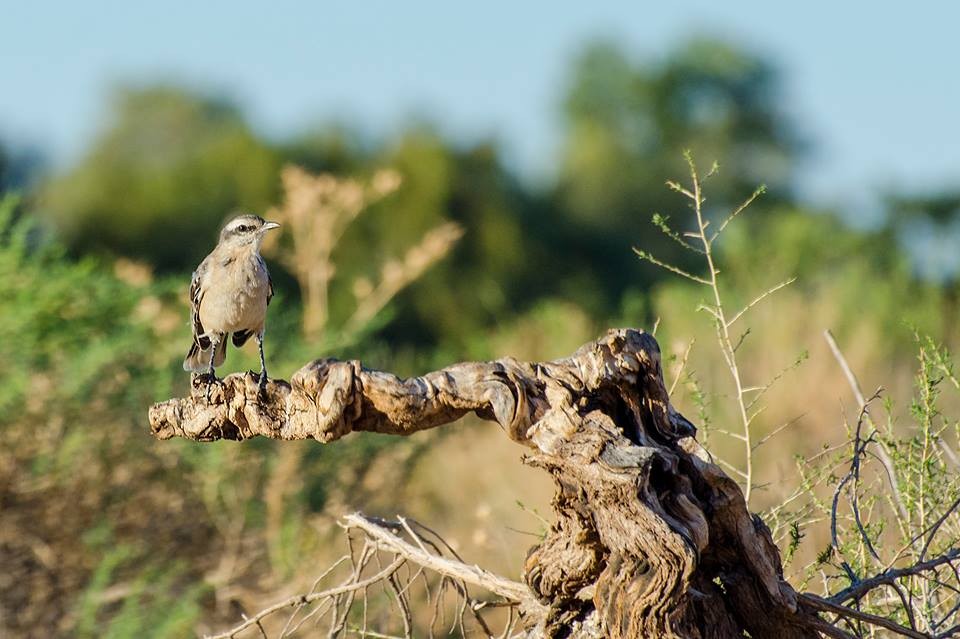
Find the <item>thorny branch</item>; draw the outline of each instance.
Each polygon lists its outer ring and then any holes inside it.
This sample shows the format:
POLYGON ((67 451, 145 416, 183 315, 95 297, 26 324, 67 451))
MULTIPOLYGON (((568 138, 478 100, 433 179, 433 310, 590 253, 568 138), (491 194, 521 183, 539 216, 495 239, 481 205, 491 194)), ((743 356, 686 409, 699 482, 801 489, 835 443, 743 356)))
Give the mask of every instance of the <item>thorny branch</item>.
MULTIPOLYGON (((863 423, 866 416, 869 402, 879 397, 879 391, 862 406, 856 426, 849 472, 838 483, 833 496, 831 511, 831 543, 835 552, 840 554, 837 530, 838 520, 837 516, 840 496, 846 486, 851 486, 848 490, 849 500, 857 528, 861 538, 872 556, 880 560, 863 525, 860 513, 859 500, 859 489, 861 460, 865 456, 867 447, 873 440, 872 436, 865 439, 861 435, 863 423)), ((845 559, 841 559, 841 566, 851 581, 856 582, 859 578, 845 559)))
POLYGON ((863 623, 884 628, 898 635, 931 639, 954 636, 960 628, 953 623, 960 608, 960 573, 955 562, 960 556, 960 548, 953 547, 934 559, 924 560, 940 528, 960 508, 960 497, 954 500, 935 521, 927 525, 921 519, 920 532, 912 536, 885 566, 874 545, 882 533, 875 531, 873 540, 862 519, 860 504, 862 461, 871 455, 882 465, 892 493, 892 513, 901 517, 901 530, 910 517, 892 459, 878 436, 879 432, 870 415, 869 405, 881 395, 879 390, 871 397, 865 398, 856 377, 829 331, 824 331, 824 337, 841 367, 859 406, 859 414, 853 433, 849 470, 839 481, 834 492, 830 513, 831 547, 850 583, 844 590, 826 598, 808 593, 801 595, 802 600, 816 609, 835 614, 849 624, 855 637, 864 637, 863 623), (860 544, 859 562, 865 565, 868 554, 882 569, 872 577, 861 578, 847 561, 838 538, 838 501, 845 488, 852 516, 854 533, 860 544), (893 567, 912 548, 913 564, 903 567, 893 567), (894 593, 889 597, 876 597, 879 588, 888 588, 894 593), (908 625, 895 621, 904 614, 908 625), (939 570, 949 568, 945 581, 939 570), (870 425, 871 432, 864 434, 864 425, 870 425), (953 626, 945 631, 939 630, 949 623, 953 626), (951 592, 944 598, 941 592, 951 592), (922 539, 922 547, 916 544, 922 539))
MULTIPOLYGON (((826 341, 831 351, 841 368, 858 404, 858 410, 865 411, 868 403, 863 394, 858 380, 839 347, 831 331, 828 329, 823 332, 826 341)), ((908 518, 907 511, 897 479, 893 463, 886 449, 882 446, 877 446, 877 454, 885 468, 888 479, 891 485, 892 493, 900 515, 904 519, 908 518)), ((867 410, 864 415, 871 426, 875 428, 867 410)))
POLYGON ((689 170, 689 188, 675 181, 667 181, 667 187, 689 199, 697 230, 678 233, 669 224, 669 217, 658 214, 654 215, 653 222, 661 231, 684 248, 700 255, 706 275, 701 276, 659 259, 647 251, 634 247, 635 253, 643 260, 708 288, 712 297, 712 301, 699 304, 697 310, 706 312, 712 318, 720 351, 734 386, 734 396, 739 415, 741 432, 719 431, 741 442, 743 446, 743 469, 725 463, 741 480, 745 499, 748 505, 755 488, 754 455, 761 442, 754 442, 753 424, 761 409, 751 413, 751 409, 766 389, 776 382, 777 377, 764 387, 746 387, 738 357, 738 350, 750 332, 749 327, 737 336, 730 329, 748 312, 770 296, 794 282, 796 278, 789 278, 768 288, 735 313, 728 312, 721 289, 715 244, 727 226, 765 192, 765 187, 758 188, 717 225, 709 217, 704 206, 706 200, 703 189, 703 182, 718 172, 719 166, 716 162, 705 175, 700 175, 691 153, 687 150, 684 154, 689 170), (760 390, 748 404, 746 394, 760 390))
POLYGON ((960 559, 960 548, 956 548, 939 557, 904 568, 886 570, 882 573, 866 579, 858 580, 856 583, 828 598, 833 603, 841 604, 847 601, 859 599, 868 592, 882 585, 892 584, 904 577, 918 575, 954 561, 960 559))

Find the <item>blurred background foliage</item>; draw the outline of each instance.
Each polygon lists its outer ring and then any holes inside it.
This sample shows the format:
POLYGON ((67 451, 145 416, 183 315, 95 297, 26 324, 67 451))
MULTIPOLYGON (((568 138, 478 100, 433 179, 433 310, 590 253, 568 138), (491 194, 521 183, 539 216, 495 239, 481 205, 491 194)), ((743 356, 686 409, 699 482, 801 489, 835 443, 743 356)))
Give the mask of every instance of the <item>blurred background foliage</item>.
MULTIPOLYGON (((562 104, 564 135, 553 181, 528 185, 507 166, 494 140, 454 145, 436 127, 418 121, 390 138, 371 140, 361 132, 331 123, 279 141, 257 133, 237 103, 175 84, 127 86, 115 91, 103 131, 80 160, 64 171, 48 172, 39 156, 0 146, 0 364, 0 511, 0 628, 19 636, 176 637, 213 630, 286 595, 305 590, 326 560, 339 554, 336 518, 349 509, 412 514, 444 531, 470 560, 513 577, 541 526, 551 489, 545 478, 519 464, 517 451, 492 426, 471 423, 402 441, 362 434, 328 447, 259 441, 200 445, 151 440, 146 425, 146 407, 189 387, 179 364, 189 342, 186 294, 190 271, 213 245, 219 225, 239 208, 263 214, 284 202, 283 166, 366 181, 387 168, 401 178, 396 190, 364 205, 332 248, 328 311, 320 336, 305 331, 299 273, 281 258, 291 237, 268 251, 278 295, 270 310, 267 353, 270 372, 284 378, 315 356, 351 357, 400 374, 415 374, 465 358, 548 358, 565 355, 610 325, 653 326, 657 320, 669 380, 693 340, 676 403, 706 427, 731 421, 728 381, 705 317, 695 312, 703 292, 637 260, 630 247, 639 246, 686 268, 690 257, 648 223, 653 212, 683 220, 689 212, 663 182, 686 175, 682 149, 723 167, 710 186, 707 214, 720 215, 764 183, 769 193, 732 227, 719 256, 731 299, 742 302, 779 279, 796 275, 798 281, 756 309, 740 357, 753 376, 768 379, 807 353, 770 396, 759 432, 800 416, 795 426, 772 440, 761 459, 755 509, 770 508, 798 485, 792 458, 844 440, 841 412, 853 403, 820 334, 832 328, 866 389, 885 385, 895 406, 907 411, 915 367, 914 330, 956 347, 960 287, 960 192, 886 193, 883 221, 867 229, 848 224, 849 212, 810 209, 792 186, 799 166, 815 143, 784 110, 778 69, 729 42, 695 38, 659 60, 634 59, 609 40, 586 45, 569 72, 562 104), (431 230, 451 221, 464 233, 396 292, 375 319, 343 338, 355 310, 431 230)), ((256 367, 254 351, 232 351, 222 373, 256 367)), ((738 452, 717 442, 717 453, 735 458, 738 452)))

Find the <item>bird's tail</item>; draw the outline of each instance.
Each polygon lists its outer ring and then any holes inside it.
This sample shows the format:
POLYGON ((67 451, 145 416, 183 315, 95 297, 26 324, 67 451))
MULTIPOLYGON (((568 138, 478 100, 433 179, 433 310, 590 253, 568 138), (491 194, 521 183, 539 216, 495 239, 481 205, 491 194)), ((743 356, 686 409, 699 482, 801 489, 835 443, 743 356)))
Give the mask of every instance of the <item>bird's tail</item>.
MULTIPOLYGON (((208 370, 210 362, 210 346, 205 349, 201 349, 197 341, 198 340, 194 340, 188 353, 183 362, 183 366, 184 370, 194 372, 204 372, 208 370)), ((225 335, 218 343, 213 363, 216 368, 224 363, 225 359, 228 340, 228 335, 225 335)))

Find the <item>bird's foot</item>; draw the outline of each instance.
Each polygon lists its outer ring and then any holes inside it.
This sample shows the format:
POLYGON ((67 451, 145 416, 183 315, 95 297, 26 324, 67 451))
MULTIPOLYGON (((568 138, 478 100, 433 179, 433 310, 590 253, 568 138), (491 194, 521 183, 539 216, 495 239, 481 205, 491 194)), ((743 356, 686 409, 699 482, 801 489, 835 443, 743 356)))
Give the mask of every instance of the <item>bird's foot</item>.
POLYGON ((213 388, 219 380, 216 376, 215 372, 211 370, 207 373, 205 377, 206 384, 205 398, 208 403, 211 399, 211 392, 213 388))
POLYGON ((262 397, 266 395, 267 378, 267 374, 265 370, 262 370, 258 377, 258 395, 262 397))

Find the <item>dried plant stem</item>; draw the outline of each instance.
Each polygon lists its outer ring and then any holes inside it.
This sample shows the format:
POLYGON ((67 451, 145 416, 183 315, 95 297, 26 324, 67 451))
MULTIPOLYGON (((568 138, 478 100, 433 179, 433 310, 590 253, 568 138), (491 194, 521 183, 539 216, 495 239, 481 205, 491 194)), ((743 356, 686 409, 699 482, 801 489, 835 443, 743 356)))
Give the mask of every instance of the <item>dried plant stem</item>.
POLYGON ((384 266, 380 281, 370 293, 359 300, 354 312, 345 324, 346 332, 351 333, 360 330, 374 318, 400 291, 419 278, 434 264, 444 258, 463 235, 463 228, 456 223, 447 222, 427 232, 419 243, 408 250, 402 262, 387 262, 384 266))
POLYGON ((805 593, 799 596, 803 602, 818 610, 833 613, 845 618, 863 621, 873 626, 878 626, 891 631, 898 635, 919 639, 935 639, 941 635, 933 635, 917 631, 898 624, 884 617, 863 612, 836 604, 831 601, 810 593, 805 593))
POLYGON ((395 605, 395 610, 403 625, 403 638, 412 637, 415 631, 410 589, 421 577, 426 587, 426 604, 443 608, 445 585, 459 598, 453 628, 467 636, 465 617, 468 613, 484 636, 492 639, 495 635, 481 613, 484 609, 505 606, 511 608, 501 636, 509 636, 517 619, 512 608, 527 618, 540 619, 546 615, 547 608, 537 601, 529 587, 463 562, 439 535, 421 524, 401 517, 395 522, 354 513, 346 516, 341 523, 350 541, 351 551, 323 572, 306 594, 294 596, 266 608, 229 630, 207 639, 233 639, 248 630, 257 629, 263 638, 269 637, 262 620, 284 609, 294 609, 277 638, 291 637, 309 618, 320 620, 330 615, 329 628, 326 636, 332 639, 350 633, 373 637, 395 637, 369 630, 366 626, 367 593, 370 588, 382 587, 395 605), (318 592, 318 584, 348 560, 353 566, 350 575, 336 586, 318 592), (360 595, 363 606, 363 625, 360 629, 348 628, 348 619, 360 595), (497 601, 477 600, 467 589, 474 586, 503 598, 497 601), (441 576, 440 586, 432 593, 424 572, 431 571, 441 576), (359 551, 354 551, 353 535, 360 532, 365 542, 359 551), (363 574, 373 564, 380 569, 365 579, 363 574), (402 571, 404 565, 420 567, 416 570, 402 571), (300 611, 310 611, 298 620, 300 611), (454 558, 444 556, 444 552, 452 553, 454 558), (385 566, 384 556, 390 558, 385 566))
MULTIPOLYGON (((725 364, 733 381, 735 401, 740 424, 740 432, 719 431, 741 442, 743 446, 743 468, 726 464, 743 483, 745 499, 749 505, 754 486, 754 453, 769 437, 755 443, 751 425, 763 409, 752 410, 759 398, 779 379, 780 374, 764 386, 746 387, 737 358, 737 351, 751 330, 746 330, 735 337, 731 329, 746 313, 768 297, 792 283, 794 278, 787 279, 769 288, 754 298, 736 313, 729 315, 725 308, 713 249, 715 242, 730 223, 745 210, 766 190, 762 187, 757 189, 725 218, 715 231, 708 230, 712 223, 704 216, 702 180, 691 154, 687 151, 684 155, 689 168, 691 184, 688 188, 675 181, 667 181, 667 187, 691 200, 696 222, 696 230, 679 233, 668 224, 669 218, 658 214, 654 215, 653 222, 665 235, 685 249, 702 256, 707 272, 705 277, 661 260, 641 249, 633 249, 640 258, 695 283, 708 287, 711 292, 712 302, 702 304, 697 308, 710 314, 714 322, 717 340, 725 364), (746 395, 753 392, 758 394, 749 402, 746 395)), ((717 172, 719 166, 715 163, 704 179, 711 177, 717 172)), ((690 352, 684 354, 684 365, 690 352)))
POLYGON ((276 244, 269 245, 268 250, 284 261, 298 280, 304 300, 303 330, 308 339, 319 339, 327 328, 330 312, 330 285, 336 272, 333 255, 343 235, 355 220, 373 204, 394 192, 400 185, 400 177, 392 171, 379 171, 367 182, 327 174, 313 175, 298 167, 290 165, 284 168, 281 175, 285 194, 283 205, 272 208, 269 215, 287 226, 291 245, 287 250, 279 251, 276 244))
MULTIPOLYGON (((867 409, 868 401, 864 396, 858 380, 839 347, 831 331, 827 329, 823 334, 825 340, 843 372, 858 404, 858 411, 863 412, 868 424, 875 429, 877 429, 867 409)), ((909 516, 902 497, 893 463, 883 444, 875 447, 877 455, 884 467, 891 486, 894 501, 902 521, 909 521, 909 516)))
MULTIPOLYGON (((400 176, 391 170, 378 171, 368 182, 326 174, 313 175, 296 166, 288 166, 283 169, 284 202, 270 211, 269 215, 287 226, 290 245, 281 251, 278 244, 267 245, 267 250, 285 263, 298 280, 304 302, 303 333, 310 341, 317 341, 329 332, 331 287, 337 268, 334 255, 342 237, 358 217, 379 201, 396 191, 401 182, 400 176)), ((355 310, 340 328, 345 338, 353 337, 372 321, 398 293, 418 279, 432 266, 446 256, 463 234, 463 229, 457 224, 446 222, 427 232, 419 242, 408 249, 401 260, 391 259, 382 264, 379 281, 375 284, 361 277, 354 284, 355 310)))
MULTIPOLYGON (((753 461, 754 449, 752 441, 751 420, 748 415, 744 386, 736 355, 737 346, 731 336, 730 329, 732 322, 727 320, 722 300, 718 278, 719 272, 715 265, 712 247, 720 231, 709 237, 707 231, 710 222, 705 220, 703 213, 704 200, 701 187, 701 181, 691 156, 687 156, 693 188, 692 193, 685 189, 682 191, 692 199, 698 228, 697 235, 702 244, 702 251, 708 267, 708 285, 713 293, 714 306, 708 309, 714 317, 717 336, 724 360, 735 386, 735 397, 741 423, 745 458, 742 474, 745 500, 749 505, 753 486, 753 461)), ((733 318, 738 319, 754 302, 733 318)), ((738 212, 747 206, 753 198, 738 210, 738 212)), ((770 294, 782 286, 769 290, 770 294)))
POLYGON ((675 390, 681 378, 682 378, 687 365, 692 348, 695 343, 696 339, 691 339, 683 353, 675 371, 674 370, 673 378, 671 385, 668 391, 669 395, 673 396, 675 390))
POLYGON ((307 604, 320 599, 329 598, 367 588, 387 578, 400 568, 406 560, 399 556, 395 561, 372 576, 360 581, 351 581, 342 585, 319 592, 306 595, 296 595, 265 609, 228 631, 217 635, 209 636, 208 639, 231 639, 244 630, 255 625, 259 625, 263 619, 282 609, 307 604))
POLYGON ((960 549, 955 548, 941 556, 903 568, 890 568, 879 574, 869 578, 863 579, 830 597, 830 601, 836 604, 842 604, 847 601, 857 599, 879 586, 893 584, 903 578, 918 575, 935 569, 945 564, 950 564, 960 559, 960 549))
POLYGON ((418 547, 406 542, 389 529, 387 522, 355 513, 344 517, 345 525, 363 530, 368 535, 399 555, 429 569, 446 576, 475 585, 516 603, 525 602, 535 605, 529 587, 524 584, 503 578, 486 570, 428 552, 420 543, 419 536, 413 534, 408 525, 404 527, 418 543, 418 547))

